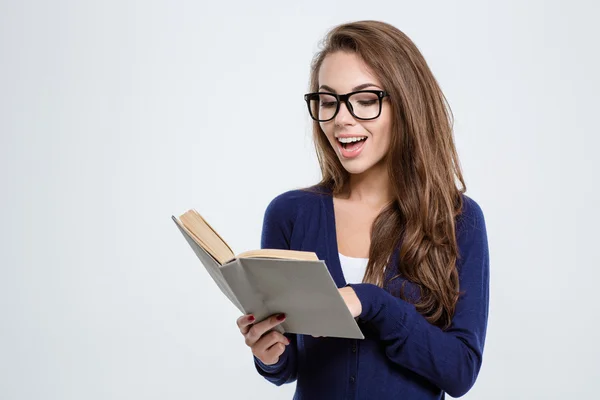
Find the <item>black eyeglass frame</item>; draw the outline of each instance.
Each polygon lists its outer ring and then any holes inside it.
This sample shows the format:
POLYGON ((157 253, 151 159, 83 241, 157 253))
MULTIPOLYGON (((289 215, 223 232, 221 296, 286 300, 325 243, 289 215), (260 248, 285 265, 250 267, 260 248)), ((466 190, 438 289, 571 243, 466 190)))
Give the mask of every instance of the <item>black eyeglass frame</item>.
POLYGON ((309 111, 309 114, 313 120, 320 122, 327 122, 333 120, 337 115, 339 111, 341 102, 343 101, 352 116, 359 120, 373 120, 377 118, 381 115, 382 105, 384 98, 390 96, 388 92, 381 90, 359 90, 361 91, 356 91, 345 94, 339 94, 328 92, 320 92, 308 93, 303 96, 305 100, 309 111), (359 93, 372 93, 378 95, 379 105, 379 109, 377 115, 371 118, 362 118, 355 115, 353 108, 349 100, 349 97, 359 93), (310 101, 315 99, 319 100, 319 95, 323 94, 330 95, 336 98, 337 101, 336 105, 336 109, 331 118, 323 120, 314 117, 311 110, 310 101))

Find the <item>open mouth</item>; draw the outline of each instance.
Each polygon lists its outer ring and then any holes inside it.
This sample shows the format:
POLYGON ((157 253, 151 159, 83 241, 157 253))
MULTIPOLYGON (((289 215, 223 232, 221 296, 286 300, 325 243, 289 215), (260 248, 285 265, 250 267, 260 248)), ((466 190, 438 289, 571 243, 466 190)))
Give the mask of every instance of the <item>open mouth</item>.
POLYGON ((341 145, 344 150, 351 152, 356 150, 360 148, 364 143, 367 139, 367 137, 365 136, 358 136, 356 137, 352 137, 346 138, 338 137, 337 139, 338 141, 341 145))

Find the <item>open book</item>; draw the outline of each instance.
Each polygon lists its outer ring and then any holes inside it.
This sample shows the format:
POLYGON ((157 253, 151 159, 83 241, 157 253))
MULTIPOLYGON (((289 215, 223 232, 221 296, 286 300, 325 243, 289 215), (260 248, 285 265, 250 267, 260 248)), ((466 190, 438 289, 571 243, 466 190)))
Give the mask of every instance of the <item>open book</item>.
POLYGON ((171 217, 208 272, 225 296, 244 314, 253 314, 260 321, 274 314, 286 313, 286 320, 275 328, 282 333, 286 332, 322 336, 364 339, 363 334, 352 316, 338 290, 325 264, 314 252, 274 249, 261 249, 244 252, 236 255, 230 247, 196 210, 190 210, 178 217, 171 217))
MULTIPOLYGON (((215 259, 219 264, 223 265, 234 260, 236 256, 233 251, 229 246, 222 238, 196 210, 190 210, 179 217, 182 224, 193 237, 195 241, 215 259)), ((248 251, 238 254, 236 258, 246 258, 259 257, 313 261, 319 260, 314 252, 308 252, 274 249, 260 249, 248 251)))

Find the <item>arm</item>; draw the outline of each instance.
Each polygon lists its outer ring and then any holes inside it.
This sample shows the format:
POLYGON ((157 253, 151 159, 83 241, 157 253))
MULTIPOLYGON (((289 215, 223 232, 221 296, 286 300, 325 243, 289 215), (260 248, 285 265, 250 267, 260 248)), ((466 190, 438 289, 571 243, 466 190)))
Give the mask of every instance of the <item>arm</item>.
POLYGON ((362 308, 359 318, 374 325, 378 334, 378 338, 385 347, 386 354, 391 361, 424 377, 453 397, 461 397, 473 386, 480 369, 487 325, 489 298, 489 256, 486 229, 483 215, 478 205, 470 199, 466 199, 467 204, 462 219, 458 224, 457 237, 461 257, 457 264, 459 272, 460 290, 465 293, 459 299, 450 328, 444 331, 428 322, 411 304, 392 295, 380 287, 370 284, 351 284, 361 304, 362 308))
MULTIPOLYGON (((289 210, 290 205, 285 202, 278 196, 268 206, 265 212, 261 238, 261 248, 280 249, 290 249, 290 241, 293 223, 289 210)), ((297 355, 296 334, 285 333, 284 335, 290 340, 290 344, 286 348, 284 352, 280 357, 277 363, 271 365, 267 365, 254 356, 255 366, 259 374, 272 383, 278 386, 295 381, 297 376, 297 355)))

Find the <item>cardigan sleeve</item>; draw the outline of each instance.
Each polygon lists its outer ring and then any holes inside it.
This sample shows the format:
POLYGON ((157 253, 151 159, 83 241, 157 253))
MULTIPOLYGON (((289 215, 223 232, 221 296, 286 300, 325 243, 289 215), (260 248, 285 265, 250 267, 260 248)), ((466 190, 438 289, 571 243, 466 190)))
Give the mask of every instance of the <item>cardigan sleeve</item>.
POLYGON ((465 394, 474 384, 482 363, 482 356, 486 333, 489 303, 489 254, 484 217, 480 207, 472 199, 465 197, 464 212, 457 219, 457 239, 459 247, 459 259, 457 263, 461 296, 457 303, 451 325, 447 330, 443 330, 429 323, 416 309, 413 305, 372 284, 349 284, 355 291, 362 305, 360 319, 373 325, 389 360, 424 377, 454 398, 465 394))
MULTIPOLYGON (((261 238, 261 248, 278 249, 290 249, 290 243, 294 217, 289 202, 286 201, 284 193, 271 201, 266 210, 264 216, 261 238)), ((290 340, 290 344, 286 346, 284 353, 280 357, 278 362, 272 365, 266 365, 254 355, 255 366, 258 373, 270 382, 278 386, 295 381, 297 377, 297 341, 296 334, 286 333, 284 335, 290 340)))

